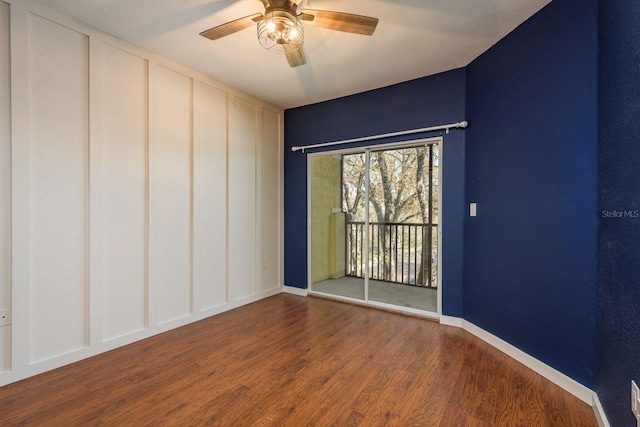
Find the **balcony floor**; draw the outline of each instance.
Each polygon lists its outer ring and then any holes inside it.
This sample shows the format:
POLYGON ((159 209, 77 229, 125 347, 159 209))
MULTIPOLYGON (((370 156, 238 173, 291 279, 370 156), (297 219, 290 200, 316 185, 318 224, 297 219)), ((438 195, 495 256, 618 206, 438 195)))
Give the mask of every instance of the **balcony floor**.
MULTIPOLYGON (((430 288, 424 288, 381 281, 375 280, 370 280, 369 293, 369 299, 373 301, 421 310, 436 313, 437 311, 437 290, 430 288)), ((314 283, 311 288, 311 291, 363 300, 364 300, 364 279, 353 277, 343 277, 338 279, 330 279, 314 283)))

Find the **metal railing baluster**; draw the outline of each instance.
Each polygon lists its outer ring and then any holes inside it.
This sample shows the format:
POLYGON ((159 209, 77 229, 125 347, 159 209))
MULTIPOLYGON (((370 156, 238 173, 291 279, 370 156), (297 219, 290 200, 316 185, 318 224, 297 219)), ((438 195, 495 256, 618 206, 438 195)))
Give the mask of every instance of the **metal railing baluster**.
POLYGON ((365 222, 345 222, 345 233, 347 242, 345 250, 347 256, 346 275, 363 278, 365 274, 365 268, 369 268, 370 278, 389 282, 422 287, 435 288, 433 261, 434 239, 437 239, 437 224, 419 223, 370 223, 370 231, 369 236, 370 250, 369 254, 364 254, 365 222), (419 268, 423 268, 420 276, 419 268), (422 275, 422 281, 417 280, 422 275))

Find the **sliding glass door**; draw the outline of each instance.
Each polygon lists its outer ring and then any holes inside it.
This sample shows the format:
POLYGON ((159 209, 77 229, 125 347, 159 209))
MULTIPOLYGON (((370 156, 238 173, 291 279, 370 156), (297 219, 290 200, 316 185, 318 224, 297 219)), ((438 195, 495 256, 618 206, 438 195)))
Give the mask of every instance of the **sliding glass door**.
POLYGON ((369 189, 369 300, 381 303, 433 312, 437 312, 437 228, 439 183, 438 178, 439 151, 437 144, 372 151, 370 156, 369 189))
POLYGON ((310 214, 311 218, 311 288, 315 291, 365 302, 365 282, 360 278, 365 268, 365 259, 356 255, 364 250, 365 244, 360 230, 349 229, 347 225, 356 218, 350 213, 359 211, 361 216, 360 221, 364 221, 365 183, 364 171, 365 153, 356 153, 348 155, 336 154, 310 156, 311 180, 310 214), (362 174, 357 177, 344 177, 343 166, 345 160, 361 165, 362 174), (345 200, 349 200, 356 205, 345 209, 345 200), (347 253, 346 246, 349 242, 351 254, 347 253))
POLYGON ((311 233, 310 257, 311 263, 311 292, 345 298, 389 308, 432 313, 438 313, 439 219, 441 142, 439 138, 409 144, 371 147, 359 152, 335 152, 331 154, 310 155, 311 179, 310 203, 311 233))

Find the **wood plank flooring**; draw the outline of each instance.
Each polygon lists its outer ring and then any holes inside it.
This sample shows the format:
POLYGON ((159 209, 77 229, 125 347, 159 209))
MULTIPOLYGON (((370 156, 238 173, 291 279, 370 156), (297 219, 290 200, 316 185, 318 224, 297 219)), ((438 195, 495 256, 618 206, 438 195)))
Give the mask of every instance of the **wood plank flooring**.
POLYGON ((464 331, 425 320, 321 299, 281 294, 32 378, 0 388, 0 425, 76 426, 203 425, 238 426, 524 426, 598 426, 592 408, 504 354, 464 331))

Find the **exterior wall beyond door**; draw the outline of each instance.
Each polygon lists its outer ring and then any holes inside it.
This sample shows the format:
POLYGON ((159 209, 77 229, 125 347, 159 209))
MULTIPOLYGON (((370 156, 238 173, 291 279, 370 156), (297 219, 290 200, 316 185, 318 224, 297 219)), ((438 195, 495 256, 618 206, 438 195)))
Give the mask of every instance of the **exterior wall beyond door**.
POLYGON ((311 200, 312 218, 312 282, 316 282, 332 278, 338 278, 344 276, 344 213, 334 213, 336 209, 341 209, 341 179, 342 169, 341 155, 328 155, 312 157, 312 196, 311 200))

